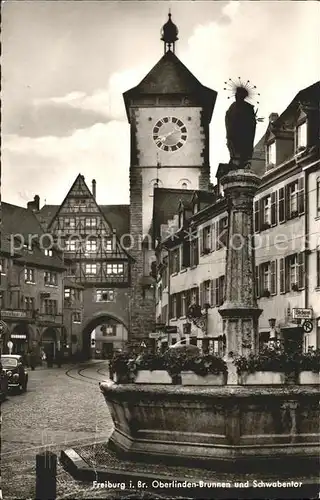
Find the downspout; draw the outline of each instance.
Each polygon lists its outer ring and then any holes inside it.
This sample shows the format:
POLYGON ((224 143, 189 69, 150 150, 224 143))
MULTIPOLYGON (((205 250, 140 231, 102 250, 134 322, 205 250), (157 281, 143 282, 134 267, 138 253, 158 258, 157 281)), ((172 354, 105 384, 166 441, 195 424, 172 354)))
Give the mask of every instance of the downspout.
MULTIPOLYGON (((305 207, 305 214, 304 218, 305 226, 304 231, 305 229, 305 300, 304 307, 307 309, 309 305, 309 260, 310 256, 309 251, 310 244, 309 239, 309 195, 308 197, 309 189, 309 177, 307 169, 304 173, 304 185, 305 207)), ((309 338, 310 337, 306 336, 306 348, 308 348, 309 338)), ((304 345, 303 348, 305 351, 304 345)))

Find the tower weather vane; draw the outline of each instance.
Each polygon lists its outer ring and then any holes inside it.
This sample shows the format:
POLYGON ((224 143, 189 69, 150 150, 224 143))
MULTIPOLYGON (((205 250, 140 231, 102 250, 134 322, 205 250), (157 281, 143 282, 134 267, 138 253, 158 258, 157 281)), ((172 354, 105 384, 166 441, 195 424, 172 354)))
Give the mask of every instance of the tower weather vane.
POLYGON ((263 118, 257 118, 258 108, 255 111, 253 103, 260 104, 255 98, 261 95, 256 91, 256 86, 251 84, 249 80, 244 83, 239 76, 238 81, 234 81, 230 78, 225 84, 224 90, 231 92, 231 96, 227 98, 235 97, 235 100, 226 112, 225 121, 227 136, 227 145, 230 155, 230 167, 235 168, 243 168, 250 167, 253 151, 253 144, 255 136, 256 126, 257 122, 263 121, 263 118))

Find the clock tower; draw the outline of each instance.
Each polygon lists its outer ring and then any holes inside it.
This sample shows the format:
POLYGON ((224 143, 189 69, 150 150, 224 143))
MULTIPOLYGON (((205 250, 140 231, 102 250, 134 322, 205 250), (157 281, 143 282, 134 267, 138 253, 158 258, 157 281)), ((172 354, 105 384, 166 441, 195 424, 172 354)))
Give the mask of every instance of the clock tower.
POLYGON ((209 126, 215 104, 217 93, 201 84, 178 58, 175 53, 175 45, 178 39, 178 30, 169 13, 168 22, 163 26, 161 39, 164 44, 164 55, 142 81, 135 87, 124 93, 124 100, 131 133, 130 182, 130 219, 131 253, 134 260, 131 273, 132 293, 129 307, 131 320, 129 327, 131 339, 147 339, 150 332, 154 331, 155 315, 155 303, 154 299, 155 283, 151 270, 151 265, 154 255, 152 244, 153 194, 155 188, 177 189, 177 206, 179 201, 179 189, 208 190, 210 179, 209 152, 209 126))

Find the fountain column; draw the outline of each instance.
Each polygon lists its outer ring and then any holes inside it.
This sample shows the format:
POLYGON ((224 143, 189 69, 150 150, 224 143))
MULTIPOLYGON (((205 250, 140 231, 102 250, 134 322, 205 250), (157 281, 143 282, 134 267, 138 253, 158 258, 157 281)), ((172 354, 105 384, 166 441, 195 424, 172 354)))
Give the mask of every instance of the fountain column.
POLYGON ((247 90, 240 86, 236 93, 236 100, 230 107, 226 114, 227 143, 230 153, 229 171, 222 177, 221 182, 225 195, 228 201, 228 237, 226 259, 224 304, 219 308, 219 312, 222 316, 227 343, 226 350, 226 361, 228 365, 228 384, 238 384, 235 366, 232 361, 235 355, 248 356, 250 352, 256 352, 258 348, 258 320, 262 310, 258 308, 256 295, 253 215, 253 198, 260 185, 260 179, 251 169, 251 162, 256 122, 253 106, 246 102, 247 90))

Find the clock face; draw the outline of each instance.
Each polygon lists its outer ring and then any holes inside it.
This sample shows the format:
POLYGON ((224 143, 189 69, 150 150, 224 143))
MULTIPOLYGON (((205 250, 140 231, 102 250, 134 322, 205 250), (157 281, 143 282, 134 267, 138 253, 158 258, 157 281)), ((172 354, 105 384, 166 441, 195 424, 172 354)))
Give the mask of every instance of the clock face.
POLYGON ((187 139, 187 129, 183 122, 179 119, 175 117, 165 117, 157 121, 153 128, 153 138, 158 148, 164 151, 176 151, 184 145, 187 139))

